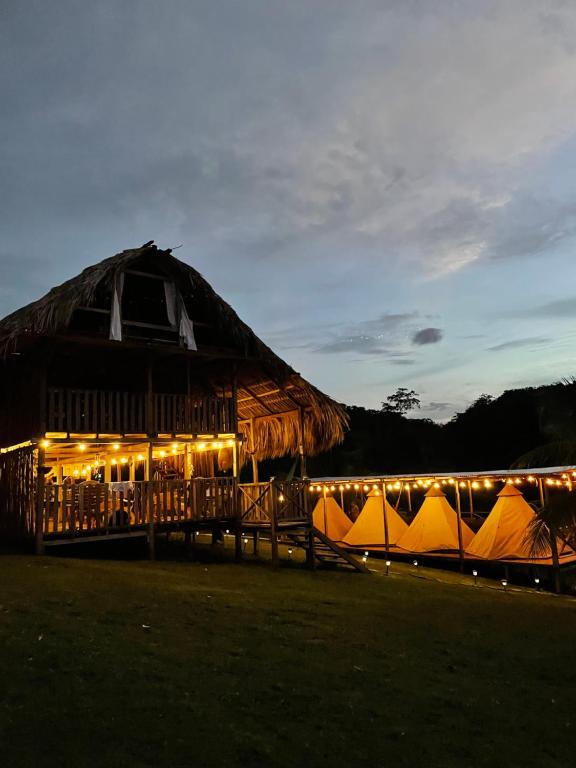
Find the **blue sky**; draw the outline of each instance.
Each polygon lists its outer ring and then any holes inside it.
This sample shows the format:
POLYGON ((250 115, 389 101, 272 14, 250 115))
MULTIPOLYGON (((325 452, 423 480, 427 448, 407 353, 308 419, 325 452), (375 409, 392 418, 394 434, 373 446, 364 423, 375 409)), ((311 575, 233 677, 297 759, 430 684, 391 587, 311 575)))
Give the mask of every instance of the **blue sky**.
POLYGON ((152 239, 164 247, 181 245, 176 255, 198 268, 264 340, 313 383, 344 402, 375 407, 399 385, 417 389, 423 400, 422 414, 443 421, 484 393, 548 382, 574 374, 576 185, 576 4, 562 0, 438 1, 313 0, 115 1, 91 3, 7 0, 0 11, 0 92, 4 112, 0 127, 1 314, 9 312, 97 260, 152 239))

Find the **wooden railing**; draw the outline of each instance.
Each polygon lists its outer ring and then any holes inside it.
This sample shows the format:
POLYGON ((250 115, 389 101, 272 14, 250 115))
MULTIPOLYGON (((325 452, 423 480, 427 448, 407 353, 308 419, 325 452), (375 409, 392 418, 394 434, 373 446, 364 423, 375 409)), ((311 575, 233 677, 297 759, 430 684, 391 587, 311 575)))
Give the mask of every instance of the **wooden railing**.
POLYGON ((234 478, 195 478, 190 480, 162 480, 106 484, 90 481, 73 485, 48 485, 43 488, 43 533, 47 537, 93 535, 143 528, 151 524, 156 526, 189 522, 232 521, 239 519, 244 523, 275 523, 303 521, 308 519, 306 486, 301 480, 283 481, 273 480, 265 483, 238 485, 234 478))
POLYGON ((269 522, 274 518, 276 522, 290 522, 308 519, 307 485, 301 480, 282 481, 273 479, 271 481, 253 484, 243 484, 239 486, 240 497, 239 495, 240 514, 244 522, 261 523, 269 522))
POLYGON ((237 485, 234 478, 199 478, 191 480, 151 481, 111 484, 88 482, 76 485, 49 485, 44 488, 44 504, 43 527, 46 536, 64 535, 92 535, 142 528, 152 523, 156 525, 194 521, 226 520, 235 518, 237 514, 237 485))
POLYGON ((46 431, 51 432, 84 434, 204 434, 235 433, 237 429, 235 403, 232 398, 211 398, 195 399, 182 394, 155 394, 149 399, 145 393, 50 388, 48 392, 46 416, 46 431))

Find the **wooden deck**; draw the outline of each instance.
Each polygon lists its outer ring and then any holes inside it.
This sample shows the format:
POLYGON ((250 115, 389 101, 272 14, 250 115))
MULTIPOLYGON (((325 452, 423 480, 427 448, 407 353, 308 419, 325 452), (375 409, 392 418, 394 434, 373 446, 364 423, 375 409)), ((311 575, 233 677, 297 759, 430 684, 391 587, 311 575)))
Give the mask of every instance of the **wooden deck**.
POLYGON ((45 485, 42 503, 42 538, 44 547, 93 541, 111 540, 136 536, 147 537, 153 557, 155 534, 183 530, 188 540, 198 531, 228 531, 235 535, 237 557, 242 557, 242 536, 251 533, 257 550, 259 535, 270 540, 273 565, 279 563, 278 546, 280 539, 304 550, 309 568, 319 565, 342 565, 361 571, 367 570, 354 556, 343 550, 314 528, 308 506, 307 484, 302 480, 280 481, 242 485, 233 478, 197 478, 189 480, 173 480, 114 483, 85 482, 71 485, 45 485))

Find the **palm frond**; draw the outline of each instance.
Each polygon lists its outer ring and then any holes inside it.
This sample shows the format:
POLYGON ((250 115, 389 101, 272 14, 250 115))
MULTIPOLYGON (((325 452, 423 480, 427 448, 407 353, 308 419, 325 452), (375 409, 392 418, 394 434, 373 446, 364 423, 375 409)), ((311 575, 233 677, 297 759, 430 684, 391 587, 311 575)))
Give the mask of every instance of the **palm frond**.
POLYGON ((548 443, 538 447, 520 456, 511 466, 512 469, 527 469, 537 467, 576 465, 576 442, 565 440, 548 443))

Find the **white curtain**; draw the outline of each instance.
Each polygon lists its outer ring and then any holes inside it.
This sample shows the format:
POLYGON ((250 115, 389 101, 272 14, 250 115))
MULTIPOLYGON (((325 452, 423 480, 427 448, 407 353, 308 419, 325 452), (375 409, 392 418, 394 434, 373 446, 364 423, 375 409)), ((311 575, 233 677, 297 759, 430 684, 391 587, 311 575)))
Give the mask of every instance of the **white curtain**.
POLYGON ((179 297, 180 315, 180 319, 179 334, 187 349, 193 351, 197 351, 197 347, 195 339, 192 321, 189 319, 185 305, 182 296, 179 297))
POLYGON ((116 277, 114 283, 111 312, 109 340, 122 341, 122 322, 121 311, 122 297, 124 282, 124 273, 119 273, 116 277))
POLYGON ((173 282, 164 281, 164 286, 166 306, 168 320, 171 326, 177 326, 176 297, 176 288, 173 282))

